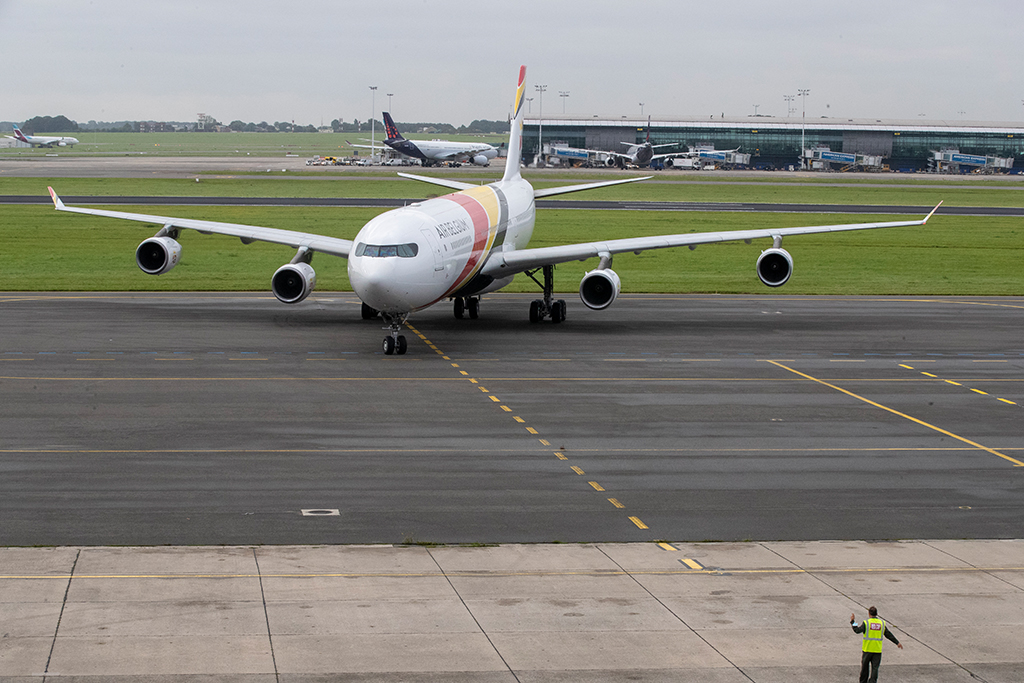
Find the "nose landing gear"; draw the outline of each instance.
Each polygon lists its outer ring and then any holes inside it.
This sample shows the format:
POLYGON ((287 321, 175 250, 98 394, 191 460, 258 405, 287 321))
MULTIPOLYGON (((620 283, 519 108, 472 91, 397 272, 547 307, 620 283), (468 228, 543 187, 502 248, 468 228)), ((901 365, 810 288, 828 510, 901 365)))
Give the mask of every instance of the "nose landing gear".
POLYGON ((388 325, 384 329, 389 330, 390 334, 383 339, 382 350, 385 355, 403 355, 407 353, 408 345, 405 336, 399 334, 402 326, 406 321, 408 314, 386 314, 382 312, 380 315, 388 325))

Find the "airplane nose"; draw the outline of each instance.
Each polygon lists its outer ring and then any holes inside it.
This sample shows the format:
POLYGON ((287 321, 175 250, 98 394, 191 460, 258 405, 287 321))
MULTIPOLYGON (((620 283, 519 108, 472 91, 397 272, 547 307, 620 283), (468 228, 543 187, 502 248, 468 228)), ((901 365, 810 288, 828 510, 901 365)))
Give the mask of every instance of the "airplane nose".
POLYGON ((422 288, 416 285, 414 262, 418 259, 361 257, 350 257, 348 267, 350 282, 356 295, 368 305, 380 311, 392 313, 405 313, 416 309, 430 302, 419 301, 422 297, 422 288))

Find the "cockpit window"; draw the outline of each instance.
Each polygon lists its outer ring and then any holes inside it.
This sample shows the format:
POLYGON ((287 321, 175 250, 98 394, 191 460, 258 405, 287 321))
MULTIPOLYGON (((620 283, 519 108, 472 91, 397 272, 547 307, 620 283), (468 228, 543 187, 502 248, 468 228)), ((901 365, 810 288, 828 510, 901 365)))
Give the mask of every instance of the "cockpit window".
POLYGON ((415 243, 411 243, 395 245, 374 245, 361 243, 357 246, 355 256, 380 257, 395 257, 408 258, 415 257, 418 253, 418 245, 415 243))

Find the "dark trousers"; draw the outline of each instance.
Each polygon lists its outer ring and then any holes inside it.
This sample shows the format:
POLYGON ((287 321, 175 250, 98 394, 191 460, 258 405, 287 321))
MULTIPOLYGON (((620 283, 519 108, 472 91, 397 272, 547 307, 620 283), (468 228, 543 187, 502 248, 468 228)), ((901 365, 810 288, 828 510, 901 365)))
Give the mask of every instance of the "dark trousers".
POLYGON ((880 668, 881 653, 862 652, 862 664, 860 674, 860 683, 877 683, 879 666, 880 668), (870 668, 870 678, 869 675, 869 666, 870 668))

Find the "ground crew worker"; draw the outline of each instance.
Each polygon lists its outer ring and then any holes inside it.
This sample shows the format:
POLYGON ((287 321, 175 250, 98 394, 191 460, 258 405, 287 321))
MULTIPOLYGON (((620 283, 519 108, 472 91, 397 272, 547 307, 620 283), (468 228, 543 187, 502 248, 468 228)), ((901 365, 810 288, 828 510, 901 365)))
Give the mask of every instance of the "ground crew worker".
POLYGON ((902 650, 903 646, 888 628, 884 620, 877 618, 877 610, 875 606, 870 606, 868 612, 870 617, 858 625, 855 621, 855 614, 851 614, 850 622, 854 632, 859 634, 863 633, 862 659, 859 683, 877 683, 883 643, 883 636, 893 642, 902 650))

